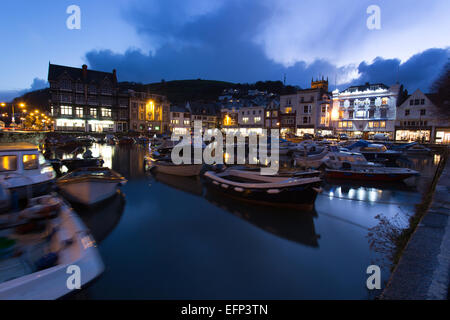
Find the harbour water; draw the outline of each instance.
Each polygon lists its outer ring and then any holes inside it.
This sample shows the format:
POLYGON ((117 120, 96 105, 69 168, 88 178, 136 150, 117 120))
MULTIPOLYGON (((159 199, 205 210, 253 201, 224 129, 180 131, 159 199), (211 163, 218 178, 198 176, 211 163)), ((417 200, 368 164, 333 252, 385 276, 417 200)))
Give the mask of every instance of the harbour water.
MULTIPOLYGON (((200 179, 184 178, 162 175, 154 176, 145 172, 143 159, 149 148, 140 145, 126 146, 93 145, 93 156, 101 155, 108 166, 125 176, 129 181, 122 189, 122 193, 97 210, 79 212, 97 240, 101 255, 106 267, 104 274, 91 285, 79 293, 79 297, 93 299, 364 299, 373 298, 377 293, 368 291, 366 287, 368 265, 378 264, 383 255, 369 247, 369 228, 376 226, 379 221, 376 216, 381 215, 405 225, 432 179, 439 156, 410 158, 401 164, 417 170, 422 174, 410 185, 361 185, 336 182, 323 184, 324 191, 317 198, 314 212, 309 212, 254 206, 233 201, 225 196, 206 189, 200 179)), ((389 264, 380 264, 383 282, 390 278, 389 264)))

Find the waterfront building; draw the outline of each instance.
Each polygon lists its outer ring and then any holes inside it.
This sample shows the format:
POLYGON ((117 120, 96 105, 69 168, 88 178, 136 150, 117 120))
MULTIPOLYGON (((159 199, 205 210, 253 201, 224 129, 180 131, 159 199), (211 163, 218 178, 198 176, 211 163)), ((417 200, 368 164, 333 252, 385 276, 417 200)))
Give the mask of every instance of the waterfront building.
POLYGON ((147 132, 152 134, 169 132, 170 112, 170 104, 165 96, 143 92, 136 92, 132 90, 128 90, 129 98, 129 112, 130 130, 140 132, 147 132))
POLYGON ((266 105, 265 110, 265 115, 264 119, 265 125, 264 125, 266 129, 280 129, 280 101, 277 99, 273 99, 266 105))
POLYGON ((55 120, 55 130, 60 131, 103 132, 113 132, 117 131, 117 123, 124 123, 118 120, 119 115, 117 75, 115 70, 111 73, 92 70, 88 70, 87 65, 83 65, 82 68, 78 68, 49 64, 48 77, 48 81, 50 85, 50 111, 55 120))
POLYGON ((246 134, 251 132, 258 133, 262 133, 262 129, 264 126, 264 113, 265 109, 264 106, 251 104, 241 107, 238 111, 238 125, 241 132, 246 134))
POLYGON ((332 118, 333 126, 338 133, 346 133, 349 137, 370 138, 375 134, 379 133, 383 133, 392 139, 394 134, 398 100, 401 88, 399 83, 389 87, 381 83, 373 84, 366 83, 365 85, 356 86, 352 86, 340 92, 337 88, 333 93, 332 98, 333 103, 332 118))
POLYGON ((217 128, 219 123, 220 117, 220 108, 214 103, 208 103, 196 101, 197 102, 186 102, 186 109, 190 111, 191 117, 191 129, 194 130, 194 120, 202 120, 202 128, 204 131, 213 129, 217 128))
POLYGON ((425 94, 418 88, 414 93, 407 97, 405 101, 397 108, 397 117, 395 127, 395 140, 400 141, 413 141, 439 143, 450 143, 450 130, 449 119, 442 114, 434 102, 434 94, 425 94))
MULTIPOLYGON (((331 122, 331 102, 330 95, 328 92, 328 80, 323 79, 311 80, 311 88, 298 90, 296 93, 287 95, 280 95, 280 110, 282 113, 291 115, 295 113, 295 134, 299 136, 306 134, 314 134, 319 133, 324 135, 333 133, 333 128, 331 122)), ((285 121, 291 122, 290 116, 286 116, 285 121)), ((292 131, 292 127, 291 126, 282 131, 292 131)))
POLYGON ((191 131, 191 114, 189 110, 184 107, 172 105, 170 108, 170 132, 177 134, 189 134, 191 131))
POLYGON ((229 132, 232 132, 238 130, 239 125, 238 124, 238 116, 240 105, 236 103, 235 104, 225 105, 227 106, 222 106, 220 111, 221 117, 221 118, 220 122, 222 131, 226 134, 229 132))

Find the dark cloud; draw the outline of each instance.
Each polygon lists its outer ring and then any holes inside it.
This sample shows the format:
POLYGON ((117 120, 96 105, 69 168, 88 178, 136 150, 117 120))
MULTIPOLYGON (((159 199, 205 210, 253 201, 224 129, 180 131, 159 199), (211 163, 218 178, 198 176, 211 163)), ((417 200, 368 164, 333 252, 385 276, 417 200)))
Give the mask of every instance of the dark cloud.
POLYGON ((45 80, 38 78, 34 78, 34 79, 30 87, 26 89, 18 90, 12 90, 0 91, 0 101, 4 101, 9 102, 13 100, 15 98, 23 95, 28 92, 36 90, 44 89, 44 88, 48 87, 48 82, 45 80))
POLYGON ((419 88, 423 91, 429 91, 433 81, 437 78, 442 71, 450 56, 450 49, 442 49, 432 48, 413 56, 405 62, 401 64, 399 59, 387 59, 377 58, 370 64, 363 62, 357 67, 360 74, 359 78, 352 81, 353 84, 369 82, 380 82, 388 84, 394 83, 398 80, 402 84, 411 91, 413 91, 419 88))
POLYGON ((257 2, 229 0, 225 3, 218 2, 215 7, 206 13, 195 7, 196 1, 179 2, 175 0, 164 2, 150 2, 131 9, 125 13, 125 17, 145 39, 152 42, 150 46, 156 48, 154 54, 131 48, 122 55, 109 50, 91 51, 86 54, 87 61, 91 68, 109 71, 116 67, 120 81, 154 82, 162 80, 189 79, 202 78, 238 82, 254 82, 260 80, 281 80, 286 73, 288 83, 307 87, 312 77, 327 76, 333 89, 336 79, 340 89, 351 83, 382 82, 388 84, 396 83, 398 70, 398 78, 408 89, 413 90, 419 87, 426 91, 448 58, 448 49, 430 49, 414 56, 401 65, 399 60, 378 58, 370 63, 363 62, 357 67, 360 77, 353 80, 348 76, 355 74, 355 66, 338 67, 325 60, 317 60, 312 63, 298 62, 288 68, 267 58, 262 48, 253 39, 264 28, 272 12, 262 1, 257 2))

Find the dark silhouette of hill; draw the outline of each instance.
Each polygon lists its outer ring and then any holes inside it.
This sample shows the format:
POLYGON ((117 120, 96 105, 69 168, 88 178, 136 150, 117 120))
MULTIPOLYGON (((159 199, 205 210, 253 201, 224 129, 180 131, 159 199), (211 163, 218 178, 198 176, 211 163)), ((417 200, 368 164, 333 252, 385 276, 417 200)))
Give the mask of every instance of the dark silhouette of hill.
MULTIPOLYGON (((196 79, 198 80, 185 80, 163 81, 157 83, 145 84, 130 82, 120 82, 119 87, 121 91, 131 89, 138 92, 146 92, 163 95, 167 96, 170 102, 174 104, 184 103, 187 101, 217 101, 218 96, 222 95, 225 89, 237 89, 240 93, 235 93, 234 97, 238 98, 247 95, 248 90, 258 90, 279 95, 293 93, 299 88, 291 86, 284 86, 281 81, 260 81, 253 84, 239 84, 221 81, 196 79)), ((23 102, 31 108, 35 108, 49 111, 50 88, 32 91, 14 99, 15 103, 23 102)))

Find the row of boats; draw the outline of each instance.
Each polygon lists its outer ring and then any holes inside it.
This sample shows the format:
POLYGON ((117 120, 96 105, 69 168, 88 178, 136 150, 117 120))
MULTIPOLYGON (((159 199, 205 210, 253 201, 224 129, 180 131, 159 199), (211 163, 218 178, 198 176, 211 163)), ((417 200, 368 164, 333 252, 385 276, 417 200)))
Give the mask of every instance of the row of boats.
POLYGON ((73 271, 70 266, 76 266, 81 273, 78 284, 82 287, 103 273, 104 266, 96 245, 95 239, 72 207, 76 205, 88 208, 100 207, 104 202, 117 194, 118 187, 126 183, 126 179, 108 168, 96 167, 80 167, 57 179, 51 163, 44 158, 36 146, 23 143, 0 145, 0 285, 0 299, 56 299, 70 294, 77 285, 77 279, 71 285, 68 279, 73 271))
POLYGON ((80 136, 58 135, 47 137, 45 141, 45 145, 49 147, 64 148, 73 148, 79 146, 89 146, 95 143, 111 145, 124 145, 141 144, 145 144, 153 140, 154 138, 150 139, 149 137, 143 135, 133 136, 122 135, 118 136, 111 134, 106 134, 104 135, 94 136, 88 135, 80 136))
MULTIPOLYGON (((210 187, 221 191, 229 196, 240 200, 275 206, 290 206, 313 207, 317 194, 321 192, 321 183, 323 178, 330 180, 348 180, 352 181, 385 183, 400 182, 418 175, 417 171, 407 168, 387 166, 385 162, 369 162, 363 152, 350 151, 355 147, 347 148, 336 145, 310 143, 282 145, 281 148, 289 147, 292 151, 291 155, 293 162, 300 170, 281 171, 272 176, 260 175, 258 166, 215 165, 211 166, 200 164, 174 164, 170 157, 171 151, 177 143, 163 143, 151 149, 150 155, 146 158, 147 168, 154 172, 178 176, 202 176, 210 187)), ((370 152, 375 152, 374 147, 369 144, 370 152)), ((369 149, 365 149, 369 153, 369 149)))

